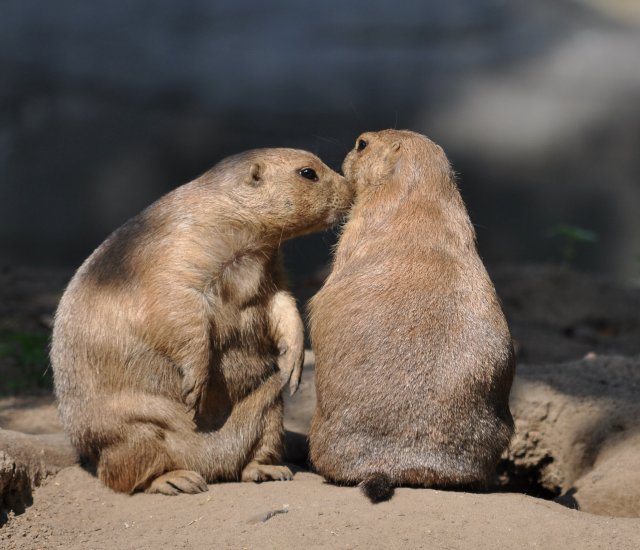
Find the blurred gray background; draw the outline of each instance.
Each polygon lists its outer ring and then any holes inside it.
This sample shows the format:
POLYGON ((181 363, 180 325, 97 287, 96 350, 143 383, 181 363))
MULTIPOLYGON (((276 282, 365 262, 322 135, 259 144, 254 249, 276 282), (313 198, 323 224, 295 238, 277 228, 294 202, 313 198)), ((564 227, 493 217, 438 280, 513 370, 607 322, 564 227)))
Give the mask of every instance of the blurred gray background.
MULTIPOLYGON (((228 154, 252 147, 285 146, 310 149, 336 169, 360 132, 390 127, 409 128, 426 134, 445 148, 460 176, 460 186, 477 229, 481 254, 488 264, 562 261, 562 239, 548 234, 557 224, 569 224, 595 231, 598 241, 577 245, 575 266, 624 278, 640 278, 640 2, 636 0, 539 0, 528 2, 481 0, 366 2, 287 0, 283 1, 113 0, 109 2, 2 0, 0 7, 0 265, 76 266, 117 226, 167 191, 194 178, 228 154)), ((335 235, 327 233, 288 244, 287 253, 295 284, 300 285, 327 262, 335 235)))

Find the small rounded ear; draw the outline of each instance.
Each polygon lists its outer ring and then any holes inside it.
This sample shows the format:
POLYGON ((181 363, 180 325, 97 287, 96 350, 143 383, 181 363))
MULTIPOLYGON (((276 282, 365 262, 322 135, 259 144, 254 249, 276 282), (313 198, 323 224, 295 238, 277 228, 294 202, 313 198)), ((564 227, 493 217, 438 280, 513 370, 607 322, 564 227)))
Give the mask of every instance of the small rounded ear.
POLYGON ((261 164, 256 162, 252 164, 250 170, 248 184, 255 186, 261 185, 262 182, 263 168, 261 164))
POLYGON ((401 156, 402 145, 401 147, 401 141, 397 141, 392 144, 388 151, 386 155, 386 165, 390 167, 394 171, 401 156))
POLYGON ((387 182, 387 178, 394 176, 398 170, 401 159, 402 145, 400 141, 393 142, 386 150, 385 149, 381 171, 377 181, 374 185, 381 185, 387 182))

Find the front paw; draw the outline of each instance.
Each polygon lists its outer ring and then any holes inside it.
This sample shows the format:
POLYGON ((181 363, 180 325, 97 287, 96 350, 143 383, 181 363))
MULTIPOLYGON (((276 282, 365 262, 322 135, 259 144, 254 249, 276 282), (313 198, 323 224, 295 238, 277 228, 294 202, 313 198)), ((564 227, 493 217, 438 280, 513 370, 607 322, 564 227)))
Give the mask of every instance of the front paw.
POLYGON ((278 346, 279 351, 278 366, 282 381, 282 387, 284 388, 288 382, 291 396, 295 393, 298 387, 301 378, 304 360, 304 345, 291 345, 282 339, 278 346))
POLYGON ((285 466, 260 464, 255 462, 251 462, 243 470, 241 478, 243 482, 247 482, 280 481, 285 481, 293 479, 293 475, 290 469, 285 466))
POLYGON ((182 385, 182 398, 187 407, 191 411, 199 412, 204 399, 204 395, 207 385, 207 380, 199 380, 190 374, 188 373, 183 376, 182 385))

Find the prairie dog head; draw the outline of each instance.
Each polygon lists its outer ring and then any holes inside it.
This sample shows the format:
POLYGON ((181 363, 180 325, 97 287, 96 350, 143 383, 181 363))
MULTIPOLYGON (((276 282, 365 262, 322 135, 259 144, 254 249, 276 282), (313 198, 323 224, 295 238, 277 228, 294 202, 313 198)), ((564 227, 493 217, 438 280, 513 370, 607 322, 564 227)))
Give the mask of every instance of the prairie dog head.
POLYGON ((403 195, 417 189, 429 193, 442 191, 442 183, 446 186, 453 181, 453 174, 450 165, 442 148, 421 134, 405 130, 394 130, 390 129, 377 132, 365 132, 358 137, 354 148, 347 154, 342 167, 346 178, 353 186, 359 200, 372 195, 388 194, 403 195))
POLYGON ((225 187, 237 210, 239 217, 255 221, 267 234, 286 239, 330 227, 346 214, 353 201, 353 190, 344 177, 330 169, 316 156, 306 151, 282 148, 252 150, 222 161, 218 167, 222 172, 225 187))

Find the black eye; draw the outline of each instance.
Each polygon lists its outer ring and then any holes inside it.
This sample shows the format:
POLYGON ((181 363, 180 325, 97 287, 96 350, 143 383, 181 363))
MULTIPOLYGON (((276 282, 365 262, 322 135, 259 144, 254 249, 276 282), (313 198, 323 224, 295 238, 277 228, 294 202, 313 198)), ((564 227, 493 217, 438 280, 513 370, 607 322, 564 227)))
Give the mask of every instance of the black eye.
POLYGON ((316 171, 311 168, 304 168, 300 170, 299 169, 299 174, 303 177, 309 180, 316 182, 318 181, 318 177, 316 171))
POLYGON ((363 150, 367 147, 368 143, 368 142, 362 139, 359 139, 357 145, 357 151, 359 152, 363 150))

